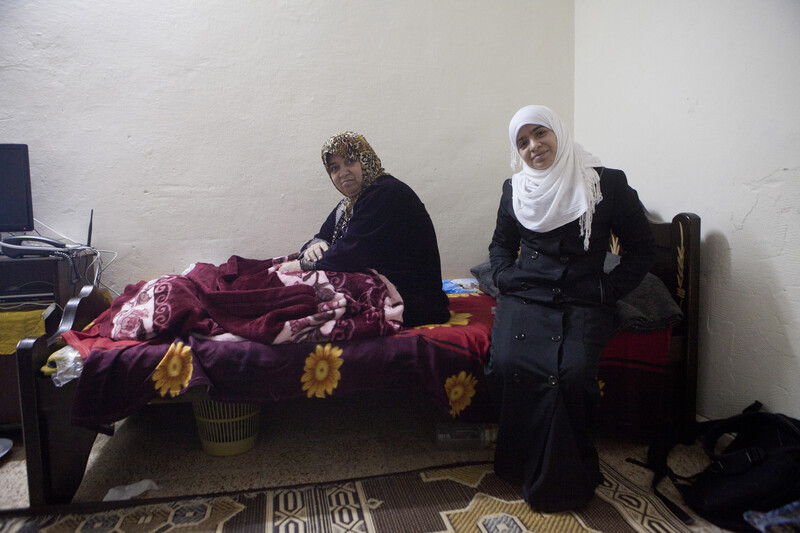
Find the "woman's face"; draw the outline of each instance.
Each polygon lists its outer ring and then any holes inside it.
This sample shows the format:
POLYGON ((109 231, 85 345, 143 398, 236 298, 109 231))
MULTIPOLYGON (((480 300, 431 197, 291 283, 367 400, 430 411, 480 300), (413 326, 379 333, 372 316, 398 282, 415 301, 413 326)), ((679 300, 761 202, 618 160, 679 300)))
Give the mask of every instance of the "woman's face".
POLYGON ((363 182, 363 176, 360 161, 348 159, 338 155, 332 154, 328 156, 328 168, 330 177, 335 187, 344 195, 351 198, 357 195, 361 189, 363 182))
POLYGON ((517 149, 524 162, 530 167, 537 170, 544 170, 550 167, 554 162, 557 152, 558 142, 555 133, 550 129, 544 126, 533 124, 527 124, 521 127, 517 135, 516 144, 517 149))

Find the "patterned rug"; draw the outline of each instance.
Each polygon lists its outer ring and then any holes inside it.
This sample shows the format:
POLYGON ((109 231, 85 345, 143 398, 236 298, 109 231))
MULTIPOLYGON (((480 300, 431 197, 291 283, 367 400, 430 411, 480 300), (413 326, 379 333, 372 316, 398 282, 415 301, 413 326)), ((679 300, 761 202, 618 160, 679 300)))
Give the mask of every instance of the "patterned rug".
POLYGON ((633 485, 606 464, 600 462, 606 479, 589 506, 577 512, 543 514, 531 511, 516 487, 497 478, 490 463, 463 465, 349 481, 262 490, 125 507, 90 513, 0 519, 0 533, 23 531, 63 532, 90 531, 95 533, 112 532, 148 532, 209 531, 232 532, 328 532, 332 533, 513 532, 561 533, 580 532, 690 532, 652 494, 633 485))

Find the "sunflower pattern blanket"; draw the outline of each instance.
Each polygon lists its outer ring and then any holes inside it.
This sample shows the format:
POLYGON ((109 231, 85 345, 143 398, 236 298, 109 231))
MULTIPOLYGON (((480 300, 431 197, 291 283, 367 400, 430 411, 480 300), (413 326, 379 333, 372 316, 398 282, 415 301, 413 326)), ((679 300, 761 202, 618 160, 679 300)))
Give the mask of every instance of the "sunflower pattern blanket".
POLYGON ((409 391, 426 393, 440 409, 456 420, 475 421, 490 418, 490 403, 483 376, 483 366, 488 351, 495 299, 480 293, 450 294, 451 320, 442 325, 401 328, 402 301, 391 283, 375 273, 347 274, 324 272, 282 274, 274 270, 279 260, 256 261, 233 257, 220 268, 198 263, 189 273, 132 285, 85 331, 64 333, 64 339, 81 353, 83 366, 73 405, 73 424, 97 427, 125 418, 155 398, 180 396, 193 389, 204 390, 210 398, 220 401, 261 403, 301 397, 318 399, 375 392, 409 391))

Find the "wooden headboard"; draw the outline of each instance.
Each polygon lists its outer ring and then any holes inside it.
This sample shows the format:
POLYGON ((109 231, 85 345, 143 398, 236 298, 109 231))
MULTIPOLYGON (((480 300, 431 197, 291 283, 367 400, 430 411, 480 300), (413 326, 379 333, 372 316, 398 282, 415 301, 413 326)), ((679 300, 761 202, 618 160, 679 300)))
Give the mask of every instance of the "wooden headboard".
POLYGON ((683 319, 673 330, 666 378, 677 386, 671 388, 664 399, 666 412, 687 438, 696 415, 699 308, 700 228, 700 217, 693 213, 679 213, 669 222, 651 221, 651 226, 658 246, 657 257, 651 272, 663 281, 683 313, 683 319))

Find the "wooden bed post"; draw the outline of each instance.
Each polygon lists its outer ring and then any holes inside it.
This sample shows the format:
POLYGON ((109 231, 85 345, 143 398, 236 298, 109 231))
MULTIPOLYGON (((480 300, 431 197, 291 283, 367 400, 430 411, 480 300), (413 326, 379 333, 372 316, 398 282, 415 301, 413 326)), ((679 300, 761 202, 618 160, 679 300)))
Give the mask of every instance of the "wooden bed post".
POLYGON ((67 305, 60 329, 50 338, 27 338, 20 341, 16 350, 23 434, 26 459, 30 507, 35 508, 52 504, 69 503, 79 487, 97 432, 82 427, 72 426, 70 422, 73 397, 75 393, 76 381, 72 381, 60 388, 53 385, 51 379, 42 375, 39 369, 46 363, 52 347, 66 329, 81 329, 109 305, 104 297, 91 286, 85 286, 77 297, 71 299, 67 305))
POLYGON ((676 264, 676 291, 678 302, 685 318, 674 333, 680 335, 681 351, 684 355, 681 369, 682 377, 682 386, 678 396, 672 399, 678 403, 677 410, 682 414, 678 423, 684 439, 691 438, 691 431, 696 419, 697 376, 698 354, 699 316, 700 241, 701 237, 700 217, 693 213, 679 213, 672 220, 672 231, 673 254, 676 264))

